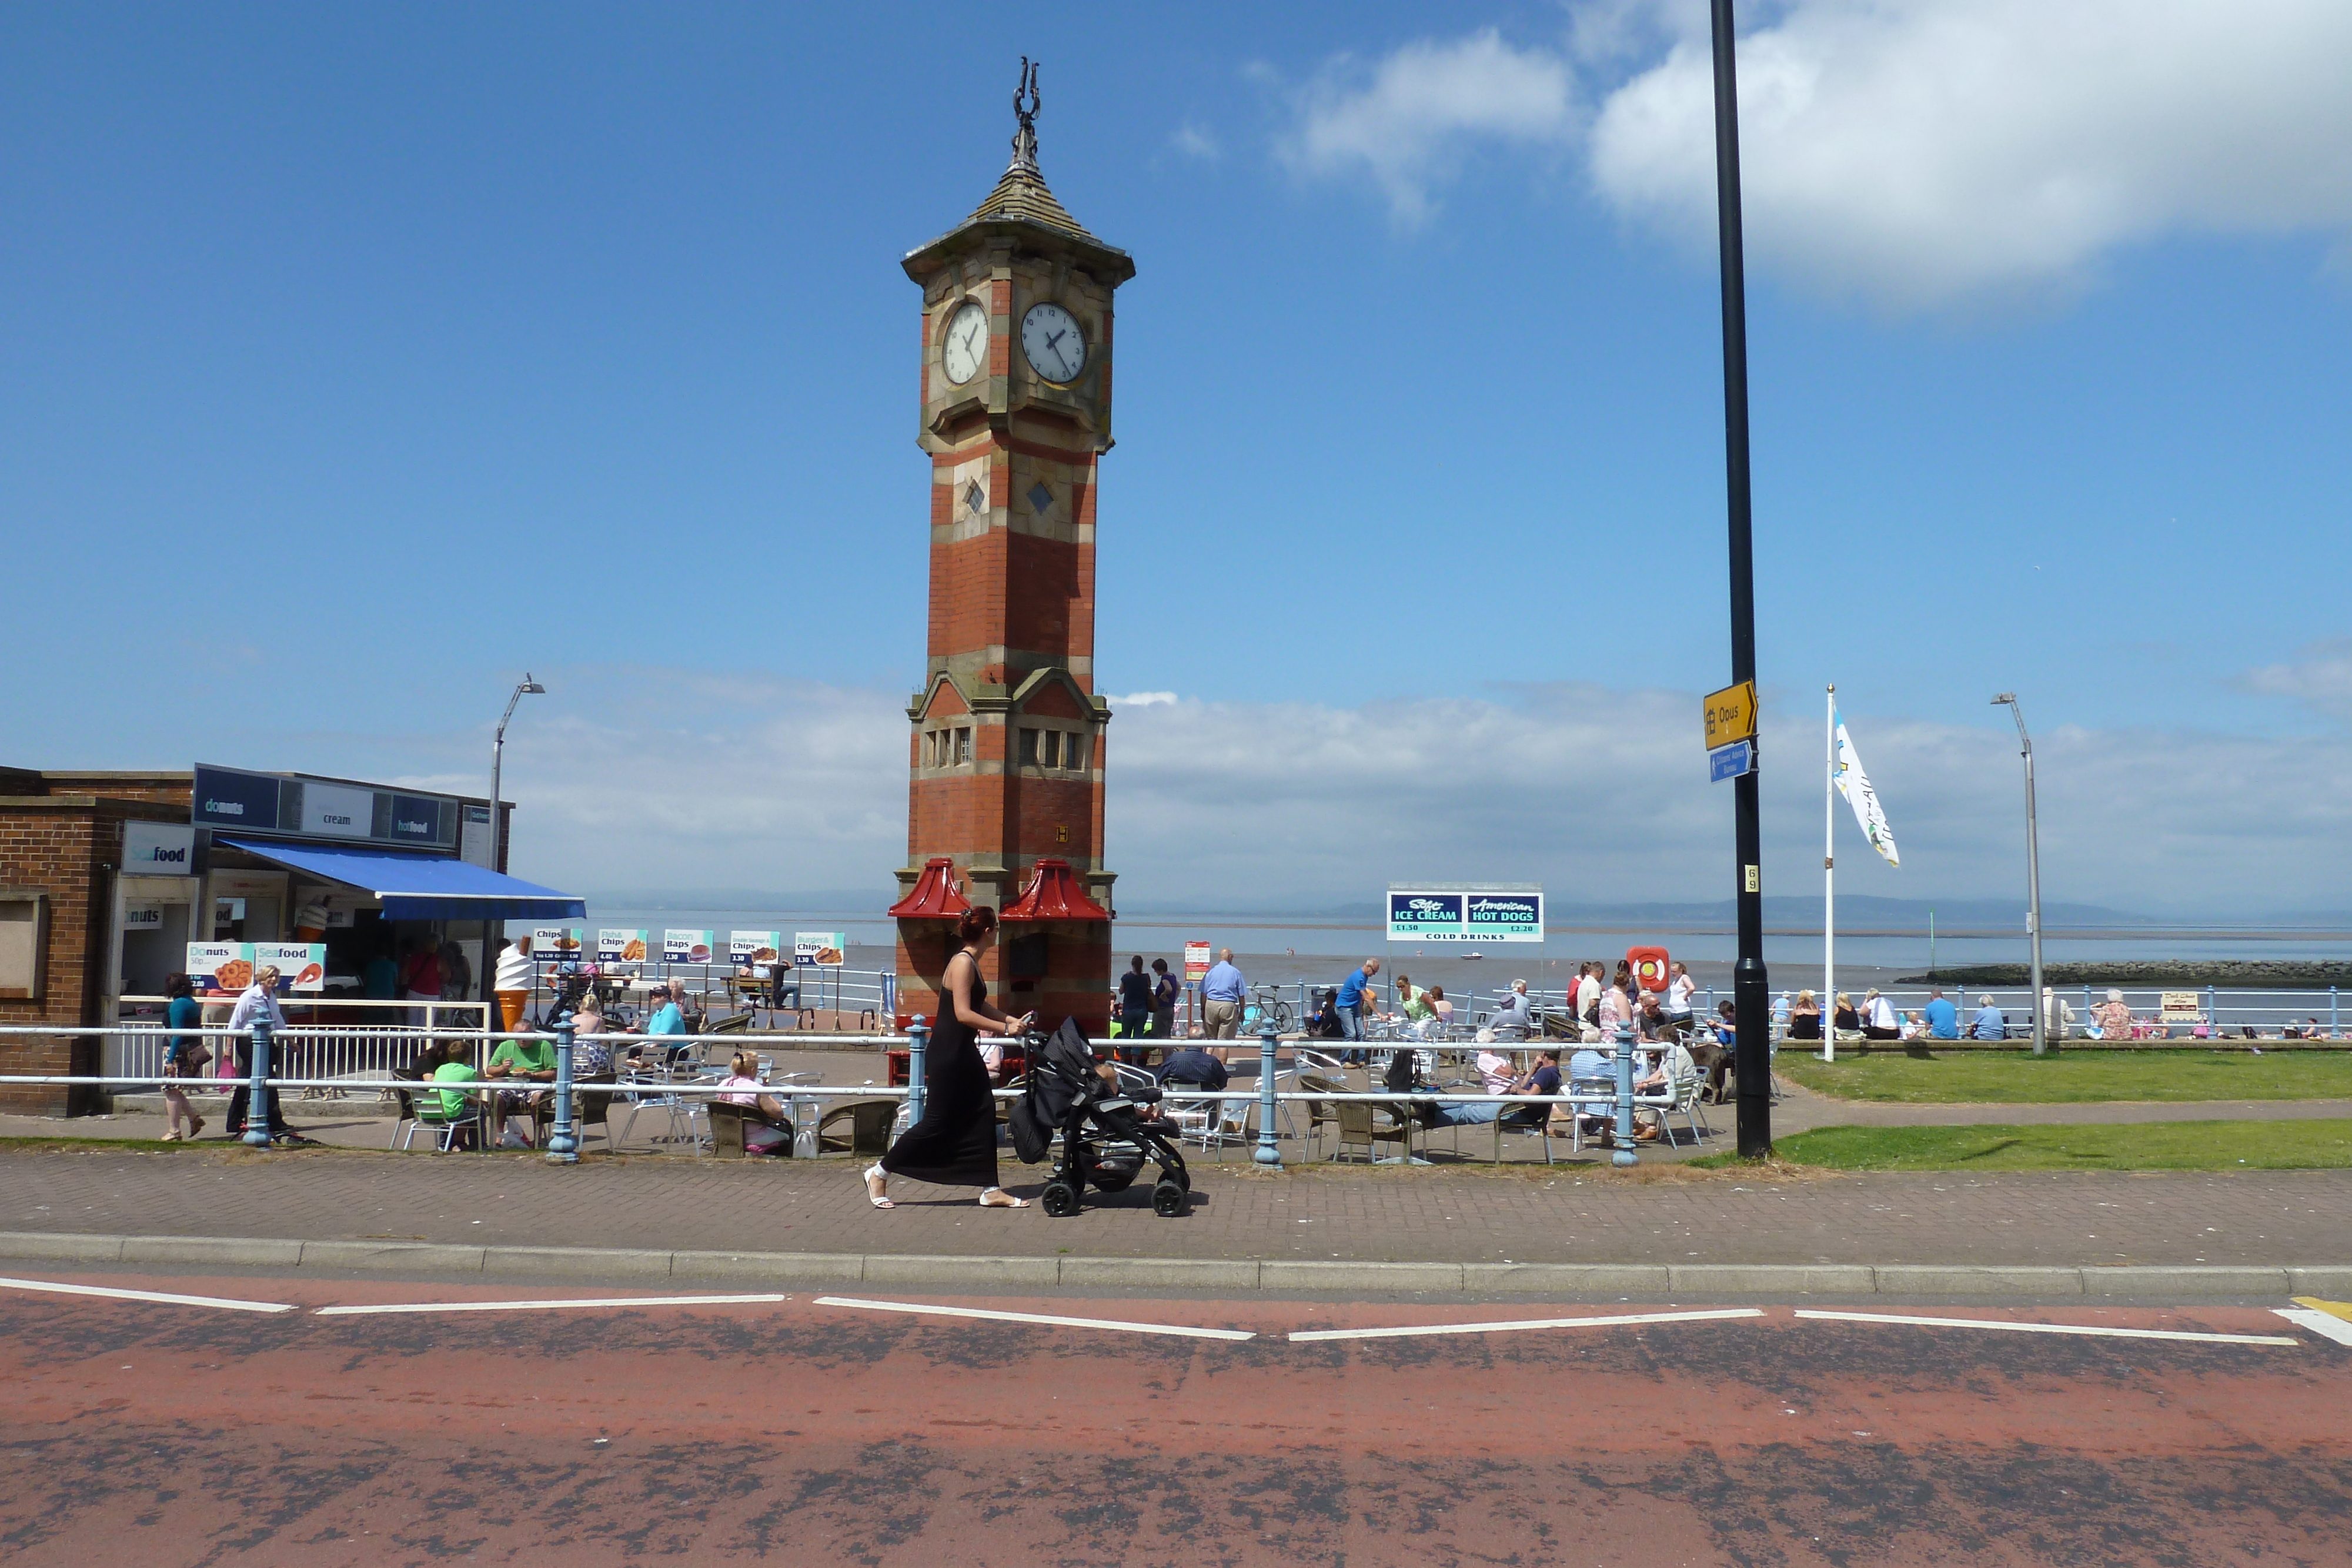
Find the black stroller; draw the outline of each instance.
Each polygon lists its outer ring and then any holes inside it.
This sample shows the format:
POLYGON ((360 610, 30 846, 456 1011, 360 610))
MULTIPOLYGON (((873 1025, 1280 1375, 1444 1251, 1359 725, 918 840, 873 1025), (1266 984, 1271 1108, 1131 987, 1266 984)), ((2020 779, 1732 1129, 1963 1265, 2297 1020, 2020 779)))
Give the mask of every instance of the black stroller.
POLYGON ((1153 1209, 1160 1217, 1181 1217, 1188 1207, 1190 1182, 1185 1162, 1170 1136, 1138 1116, 1138 1107, 1158 1102, 1158 1088, 1110 1091, 1097 1074, 1091 1047, 1075 1020, 1066 1019, 1055 1035, 1027 1037, 1026 1093, 1008 1113, 1008 1124, 1016 1152, 1024 1164, 1035 1164, 1051 1152, 1058 1136, 1060 1150, 1041 1201, 1047 1215, 1059 1218, 1078 1214, 1085 1187, 1090 1184, 1105 1193, 1121 1191, 1132 1184, 1147 1157, 1156 1161, 1160 1173, 1153 1189, 1153 1209))

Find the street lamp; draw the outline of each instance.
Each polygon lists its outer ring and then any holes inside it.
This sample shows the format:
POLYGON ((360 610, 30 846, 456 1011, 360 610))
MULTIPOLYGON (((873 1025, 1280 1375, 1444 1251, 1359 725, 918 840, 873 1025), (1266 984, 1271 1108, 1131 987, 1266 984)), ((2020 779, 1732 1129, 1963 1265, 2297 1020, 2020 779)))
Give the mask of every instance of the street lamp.
MULTIPOLYGON (((521 696, 528 695, 546 695, 547 688, 527 672, 524 680, 514 688, 495 732, 490 813, 491 821, 489 867, 494 873, 503 873, 503 819, 500 796, 504 735, 521 696)), ((489 937, 489 921, 483 925, 482 999, 486 1005, 494 1003, 492 951, 489 937)))
POLYGON ((2010 707, 2020 736, 2023 764, 2028 831, 2029 910, 2033 1054, 2040 1056, 2047 1054, 2046 1011, 2044 1003, 2038 869, 2038 826, 2036 817, 2033 758, 2032 744, 2015 693, 2001 693, 1991 698, 1991 705, 2010 707))
MULTIPOLYGON (((1754 682, 1756 655, 1744 278, 1733 0, 1710 0, 1724 382, 1732 685, 1754 682)), ((1759 781, 1753 768, 1734 779, 1738 946, 1734 974, 1737 1146, 1741 1157, 1770 1155, 1769 998, 1763 952, 1759 781)))

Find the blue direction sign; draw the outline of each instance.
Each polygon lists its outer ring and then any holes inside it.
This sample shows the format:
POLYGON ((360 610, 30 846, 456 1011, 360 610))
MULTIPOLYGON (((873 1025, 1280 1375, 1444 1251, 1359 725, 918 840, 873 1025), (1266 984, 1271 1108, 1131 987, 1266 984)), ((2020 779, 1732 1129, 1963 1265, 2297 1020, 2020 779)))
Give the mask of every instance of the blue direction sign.
POLYGON ((1711 782, 1718 782, 1757 771, 1757 750, 1754 739, 1743 739, 1716 747, 1708 752, 1711 782))

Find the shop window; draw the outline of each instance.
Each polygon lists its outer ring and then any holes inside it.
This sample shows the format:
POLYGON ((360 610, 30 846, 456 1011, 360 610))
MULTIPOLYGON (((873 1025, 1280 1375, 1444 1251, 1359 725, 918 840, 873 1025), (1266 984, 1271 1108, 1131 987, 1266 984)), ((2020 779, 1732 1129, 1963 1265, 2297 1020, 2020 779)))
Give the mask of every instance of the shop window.
POLYGON ((0 998, 42 1000, 47 894, 42 893, 21 890, 0 890, 0 998))
POLYGON ((1039 740, 1040 732, 1034 728, 1022 728, 1019 735, 1019 760, 1022 766, 1038 766, 1040 754, 1039 740))

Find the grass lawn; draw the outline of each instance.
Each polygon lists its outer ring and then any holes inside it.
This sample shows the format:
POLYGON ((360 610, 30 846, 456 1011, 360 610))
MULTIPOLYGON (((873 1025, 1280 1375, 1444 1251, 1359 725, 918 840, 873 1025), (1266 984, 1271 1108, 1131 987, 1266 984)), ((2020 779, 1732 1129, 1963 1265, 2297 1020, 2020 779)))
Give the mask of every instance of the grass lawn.
MULTIPOLYGON (((1891 1128, 1842 1126, 1818 1129, 1778 1140, 1775 1153, 1785 1163, 1848 1171, 2108 1170, 2208 1170, 2352 1168, 2352 1119, 2270 1122, 2222 1121, 2128 1124, 1977 1125, 1891 1128)), ((1737 1164, 1737 1155, 1708 1155, 1692 1164, 1724 1169, 1737 1164)))
POLYGON ((1785 1046, 1777 1058, 1776 1071, 1820 1094, 1853 1101, 1906 1103, 2083 1103, 2110 1101, 2189 1102, 2214 1100, 2288 1100, 2352 1098, 2352 1053, 2187 1051, 2061 1052, 2037 1060, 2028 1052, 1956 1052, 1923 1059, 1884 1050, 1864 1057, 1843 1051, 1834 1065, 1785 1046))

